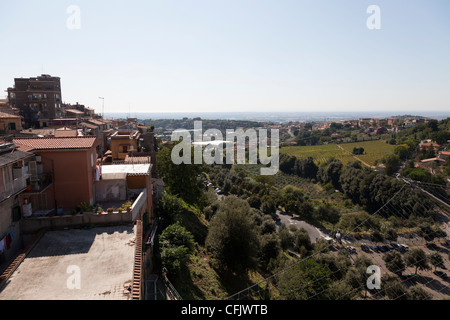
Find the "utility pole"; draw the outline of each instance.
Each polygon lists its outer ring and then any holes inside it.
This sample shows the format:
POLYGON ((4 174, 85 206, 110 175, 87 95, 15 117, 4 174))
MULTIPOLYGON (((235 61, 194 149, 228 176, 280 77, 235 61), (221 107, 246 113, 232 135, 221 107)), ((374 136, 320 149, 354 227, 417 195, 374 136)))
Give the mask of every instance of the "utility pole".
POLYGON ((104 120, 104 97, 99 97, 99 99, 102 99, 102 117, 104 120))

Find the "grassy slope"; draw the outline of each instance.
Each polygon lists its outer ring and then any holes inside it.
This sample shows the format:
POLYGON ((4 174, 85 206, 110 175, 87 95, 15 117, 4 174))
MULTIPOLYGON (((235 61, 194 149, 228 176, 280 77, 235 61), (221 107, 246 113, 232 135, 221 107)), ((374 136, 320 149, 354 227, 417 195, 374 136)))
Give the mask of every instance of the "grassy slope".
POLYGON ((178 217, 181 223, 187 230, 193 234, 196 242, 196 250, 190 255, 190 260, 177 277, 172 275, 170 279, 176 289, 183 299, 188 300, 213 300, 224 299, 245 288, 263 279, 263 277, 257 273, 241 274, 242 275, 230 274, 218 274, 215 269, 210 266, 210 258, 205 248, 205 241, 208 230, 208 223, 197 208, 185 204, 185 211, 178 217))
POLYGON ((340 149, 334 144, 310 146, 296 146, 284 147, 280 149, 280 152, 293 155, 299 158, 303 158, 312 157, 318 163, 326 161, 328 158, 333 157, 339 159, 344 165, 349 162, 355 160, 350 154, 353 150, 354 147, 363 147, 366 154, 358 156, 361 160, 366 162, 371 165, 374 165, 375 161, 380 159, 385 155, 393 152, 396 146, 388 144, 380 140, 374 140, 372 141, 367 141, 352 143, 343 143, 339 145, 345 150, 340 149))

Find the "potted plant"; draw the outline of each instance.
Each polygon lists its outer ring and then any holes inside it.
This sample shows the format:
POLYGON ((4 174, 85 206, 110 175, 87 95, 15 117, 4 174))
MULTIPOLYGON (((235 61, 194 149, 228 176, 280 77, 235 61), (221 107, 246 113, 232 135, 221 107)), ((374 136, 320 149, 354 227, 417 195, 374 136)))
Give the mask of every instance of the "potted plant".
POLYGON ((103 210, 101 207, 98 207, 96 212, 98 213, 96 214, 102 214, 103 210))
POLYGON ((128 201, 124 204, 127 212, 131 212, 132 202, 130 201, 128 201))
POLYGON ((108 208, 107 211, 109 213, 113 213, 114 209, 115 208, 108 208))

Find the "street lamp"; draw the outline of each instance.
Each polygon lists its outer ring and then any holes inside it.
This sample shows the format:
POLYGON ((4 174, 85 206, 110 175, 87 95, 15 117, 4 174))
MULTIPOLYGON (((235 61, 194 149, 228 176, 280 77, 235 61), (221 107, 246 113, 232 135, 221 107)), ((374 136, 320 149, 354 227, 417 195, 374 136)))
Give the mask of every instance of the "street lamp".
POLYGON ((99 99, 102 99, 102 118, 104 118, 104 97, 99 97, 99 99))

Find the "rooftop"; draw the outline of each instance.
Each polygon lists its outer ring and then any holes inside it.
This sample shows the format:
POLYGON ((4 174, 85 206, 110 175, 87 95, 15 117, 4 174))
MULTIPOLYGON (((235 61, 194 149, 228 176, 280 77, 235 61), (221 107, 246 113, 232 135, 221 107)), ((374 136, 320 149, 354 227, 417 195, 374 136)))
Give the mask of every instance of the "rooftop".
POLYGON ((33 248, 7 281, 6 286, 0 292, 0 300, 126 300, 131 299, 130 294, 123 293, 125 288, 133 280, 133 267, 135 251, 136 227, 132 225, 122 225, 85 229, 72 229, 46 232, 33 248), (73 270, 79 270, 79 289, 69 287, 75 274, 73 270))
POLYGON ((109 175, 115 175, 119 174, 121 176, 120 174, 132 175, 146 175, 150 174, 150 172, 151 164, 118 164, 116 165, 103 165, 102 168, 102 177, 105 177, 109 175))
POLYGON ((38 138, 15 138, 13 141, 20 149, 25 150, 45 150, 68 149, 87 149, 91 148, 99 142, 95 136, 87 136, 85 137, 60 137, 38 138))
POLYGON ((7 165, 33 156, 34 154, 31 153, 18 150, 14 150, 11 152, 1 153, 0 156, 0 167, 6 166, 7 165))
POLYGON ((10 119, 12 118, 16 119, 20 119, 22 118, 18 115, 11 114, 6 112, 0 112, 0 118, 10 119))
POLYGON ((76 109, 66 109, 66 114, 67 112, 71 113, 83 115, 85 113, 81 111, 76 109))

